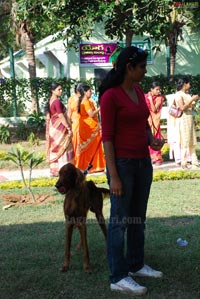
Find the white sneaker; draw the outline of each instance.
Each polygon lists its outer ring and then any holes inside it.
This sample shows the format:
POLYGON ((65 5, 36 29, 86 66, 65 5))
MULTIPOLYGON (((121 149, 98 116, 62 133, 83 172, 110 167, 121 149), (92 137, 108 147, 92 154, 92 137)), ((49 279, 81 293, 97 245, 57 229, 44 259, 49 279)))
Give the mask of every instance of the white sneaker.
POLYGON ((163 273, 159 271, 153 269, 147 265, 144 265, 143 268, 142 268, 136 272, 129 272, 128 274, 131 276, 145 277, 149 277, 160 278, 163 276, 163 273))
POLYGON ((147 292, 147 288, 138 284, 138 283, 131 278, 132 277, 127 276, 116 283, 111 283, 110 285, 110 289, 113 291, 118 291, 126 293, 131 293, 137 295, 142 295, 146 293, 147 292))

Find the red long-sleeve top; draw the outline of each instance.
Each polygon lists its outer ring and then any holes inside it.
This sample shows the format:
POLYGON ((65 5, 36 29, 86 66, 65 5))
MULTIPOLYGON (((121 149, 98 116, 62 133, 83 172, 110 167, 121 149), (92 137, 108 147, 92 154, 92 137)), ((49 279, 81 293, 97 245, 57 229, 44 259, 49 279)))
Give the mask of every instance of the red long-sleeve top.
POLYGON ((121 86, 114 87, 109 89, 102 95, 100 103, 101 114, 102 134, 102 138, 103 142, 112 141, 114 146, 115 152, 115 156, 118 158, 144 158, 149 156, 148 142, 147 129, 147 121, 149 114, 149 110, 147 106, 143 92, 139 85, 133 85, 136 91, 138 96, 139 102, 138 104, 133 102, 126 93, 121 86))

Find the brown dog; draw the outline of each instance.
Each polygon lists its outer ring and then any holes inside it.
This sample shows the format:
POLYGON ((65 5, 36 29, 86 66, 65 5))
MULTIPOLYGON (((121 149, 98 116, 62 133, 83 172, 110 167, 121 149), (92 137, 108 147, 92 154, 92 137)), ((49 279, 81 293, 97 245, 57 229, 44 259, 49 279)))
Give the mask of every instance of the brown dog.
POLYGON ((105 221, 102 211, 103 205, 103 198, 102 193, 106 194, 110 193, 108 189, 96 187, 93 181, 86 181, 84 174, 77 168, 73 164, 69 163, 61 168, 59 172, 59 178, 55 186, 60 193, 65 194, 64 207, 64 212, 66 220, 66 237, 65 258, 63 267, 61 271, 66 271, 69 269, 70 261, 70 251, 72 235, 74 227, 78 227, 80 233, 81 239, 81 244, 83 248, 83 267, 85 272, 91 272, 91 269, 89 259, 89 254, 87 242, 86 227, 87 214, 89 210, 95 213, 98 222, 102 230, 105 237, 106 238, 107 233, 105 221))

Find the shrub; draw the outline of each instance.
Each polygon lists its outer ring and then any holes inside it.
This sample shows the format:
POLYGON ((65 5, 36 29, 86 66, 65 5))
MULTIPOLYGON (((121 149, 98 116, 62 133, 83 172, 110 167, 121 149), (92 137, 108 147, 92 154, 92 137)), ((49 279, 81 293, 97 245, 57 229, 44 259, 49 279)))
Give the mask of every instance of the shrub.
MULTIPOLYGON (((186 171, 182 170, 178 171, 164 171, 156 170, 158 171, 154 171, 153 177, 153 181, 156 182, 156 181, 173 180, 196 179, 200 179, 200 172, 198 171, 186 171)), ((31 187, 51 187, 55 186, 57 179, 58 178, 42 178, 38 179, 33 179, 31 182, 31 187)), ((22 181, 12 181, 10 182, 4 182, 0 183, 0 188, 3 190, 18 188, 23 188, 23 184, 22 181)), ((87 180, 92 180, 96 184, 102 184, 107 183, 107 179, 105 174, 100 176, 93 176, 87 177, 87 180)))
POLYGON ((39 145, 40 143, 40 139, 34 134, 36 133, 31 132, 28 137, 28 142, 29 140, 30 145, 39 145))
POLYGON ((10 161, 17 165, 20 171, 24 188, 28 191, 33 201, 36 201, 33 193, 31 187, 31 180, 32 172, 33 168, 37 166, 43 162, 44 160, 45 159, 41 156, 32 152, 26 150, 18 144, 10 150, 12 151, 10 153, 9 151, 5 157, 6 162, 7 161, 10 161), (24 174, 24 167, 26 164, 29 168, 29 176, 28 183, 25 179, 24 174))
POLYGON ((21 122, 17 125, 16 130, 16 139, 19 141, 20 140, 24 141, 22 140, 26 141, 28 137, 29 133, 29 131, 26 124, 22 122, 21 122))
POLYGON ((0 160, 3 160, 5 158, 6 152, 2 150, 0 152, 0 160))
POLYGON ((27 125, 31 127, 34 131, 39 132, 40 130, 44 129, 45 125, 45 118, 43 114, 43 113, 34 111, 33 113, 29 115, 27 121, 27 125))
MULTIPOLYGON (((31 101, 31 89, 34 89, 36 93, 36 97, 39 102, 40 110, 43 111, 43 108, 49 97, 49 88, 54 80, 55 82, 55 78, 42 78, 26 79, 4 79, 0 84, 0 116, 7 117, 12 116, 13 106, 13 90, 16 89, 17 105, 17 112, 18 116, 26 114, 26 108, 31 101)), ((141 85, 145 93, 148 91, 152 81, 159 81, 161 85, 162 92, 164 95, 174 93, 176 89, 175 84, 176 79, 181 76, 180 74, 176 75, 172 78, 169 78, 163 74, 155 76, 150 77, 146 76, 141 83, 141 85)), ((62 98, 64 102, 71 94, 74 89, 75 84, 81 81, 85 82, 90 85, 94 88, 96 94, 98 94, 99 79, 92 78, 88 80, 81 78, 83 79, 78 80, 70 78, 57 78, 56 80, 62 85, 63 89, 63 94, 62 98)), ((188 75, 191 79, 192 84, 191 93, 194 94, 200 94, 200 75, 194 76, 188 75)))
POLYGON ((10 143, 11 134, 9 129, 9 125, 2 125, 0 128, 0 143, 10 143))

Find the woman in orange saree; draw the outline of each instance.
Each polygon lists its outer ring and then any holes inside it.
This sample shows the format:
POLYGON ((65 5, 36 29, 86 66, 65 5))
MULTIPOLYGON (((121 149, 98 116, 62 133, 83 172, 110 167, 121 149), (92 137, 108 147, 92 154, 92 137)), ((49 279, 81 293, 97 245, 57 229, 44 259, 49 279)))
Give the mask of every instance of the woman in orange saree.
POLYGON ((69 99, 68 101, 67 108, 68 112, 67 113, 72 125, 72 142, 75 156, 76 156, 78 143, 79 127, 79 123, 80 113, 78 113, 78 105, 80 94, 78 90, 78 89, 80 86, 80 84, 79 84, 75 86, 74 93, 69 99))
POLYGON ((90 86, 86 85, 82 85, 79 89, 80 95, 78 109, 79 114, 80 112, 79 126, 78 145, 75 158, 75 165, 83 171, 87 169, 90 163, 92 164, 92 169, 88 172, 95 172, 104 171, 105 167, 105 159, 103 151, 101 136, 101 130, 98 115, 100 108, 96 108, 92 99, 91 100, 92 91, 90 86))
MULTIPOLYGON (((164 98, 165 97, 160 94, 160 83, 158 82, 152 82, 151 88, 147 95, 146 93, 145 95, 146 103, 147 103, 150 113, 150 115, 148 119, 149 124, 151 128, 152 133, 155 138, 162 138, 160 126, 161 109, 162 109, 164 98)), ((154 164, 159 165, 163 162, 161 150, 157 151, 156 151, 149 147, 149 149, 153 165, 154 164)))
POLYGON ((47 104, 46 111, 46 152, 47 160, 50 165, 50 176, 58 176, 59 169, 64 165, 69 162, 73 163, 74 157, 74 152, 72 142, 72 137, 71 124, 68 118, 66 113, 66 109, 63 103, 59 99, 62 94, 62 86, 58 83, 52 83, 51 96, 47 104))

